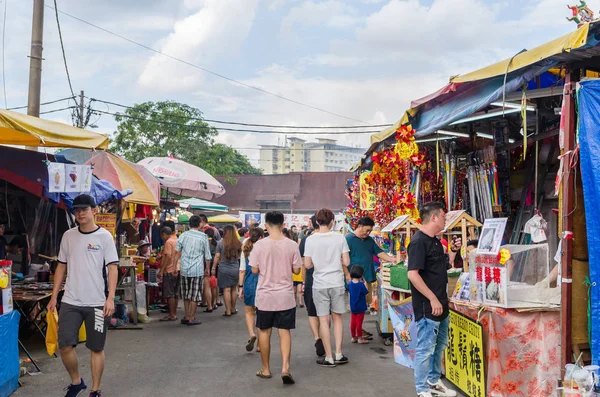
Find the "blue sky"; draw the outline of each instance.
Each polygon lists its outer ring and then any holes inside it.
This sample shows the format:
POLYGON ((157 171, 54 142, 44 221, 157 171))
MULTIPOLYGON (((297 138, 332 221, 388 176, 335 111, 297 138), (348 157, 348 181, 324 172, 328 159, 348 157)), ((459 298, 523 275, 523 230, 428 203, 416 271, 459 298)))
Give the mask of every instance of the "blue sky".
MULTIPOLYGON (((531 48, 576 29, 574 24, 566 21, 569 11, 564 0, 517 1, 513 0, 356 0, 352 1, 256 0, 58 0, 59 9, 156 49, 240 81, 301 102, 369 123, 391 123, 399 118, 412 100, 427 95, 444 85, 450 76, 471 71, 511 56, 525 48, 531 48)), ((151 52, 61 14, 61 25, 74 91, 85 90, 87 96, 128 104, 152 100, 175 100, 200 108, 206 118, 267 124, 335 126, 357 124, 352 121, 281 100, 224 80, 151 52)), ((26 105, 31 27, 32 1, 6 0, 7 4, 5 68, 8 107, 26 105)), ((60 50, 54 11, 46 7, 42 102, 69 96, 69 91, 60 50)), ((253 148, 260 144, 277 143, 278 136, 223 132, 217 140, 239 148, 253 148)), ((99 132, 110 134, 116 129, 113 117, 104 115, 97 122, 99 132)), ((343 143, 367 147, 368 136, 335 136, 343 143)), ((43 116, 70 123, 69 112, 43 116)), ((600 0, 589 0, 588 4, 596 13, 600 8, 600 0)), ((256 150, 242 149, 252 159, 259 158, 256 150)), ((97 105, 99 110, 120 111, 118 107, 97 105)), ((64 103, 45 106, 43 110, 63 107, 64 103)))

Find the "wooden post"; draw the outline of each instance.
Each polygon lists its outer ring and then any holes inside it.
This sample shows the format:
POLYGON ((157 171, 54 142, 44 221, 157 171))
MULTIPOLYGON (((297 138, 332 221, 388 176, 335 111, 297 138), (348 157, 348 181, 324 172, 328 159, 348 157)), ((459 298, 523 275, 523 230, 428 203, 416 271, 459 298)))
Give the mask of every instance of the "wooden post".
MULTIPOLYGON (((461 230, 462 234, 461 235, 462 240, 462 244, 464 247, 467 243, 467 220, 463 218, 461 221, 461 230)), ((468 263, 465 261, 463 261, 463 271, 468 272, 468 263)), ((458 254, 460 255, 460 251, 458 254)))
MULTIPOLYGON (((572 263, 573 245, 571 239, 562 239, 562 259, 561 263, 562 269, 561 300, 561 368, 564 370, 566 364, 571 362, 572 343, 571 336, 571 327, 572 317, 571 306, 572 284, 572 263)), ((565 80, 564 118, 564 145, 561 155, 575 149, 575 102, 574 98, 575 90, 575 85, 579 78, 579 72, 568 70, 565 80)), ((569 165, 571 155, 566 155, 564 161, 561 191, 562 204, 560 211, 562 227, 559 231, 561 239, 564 231, 573 231, 574 178, 569 165)))

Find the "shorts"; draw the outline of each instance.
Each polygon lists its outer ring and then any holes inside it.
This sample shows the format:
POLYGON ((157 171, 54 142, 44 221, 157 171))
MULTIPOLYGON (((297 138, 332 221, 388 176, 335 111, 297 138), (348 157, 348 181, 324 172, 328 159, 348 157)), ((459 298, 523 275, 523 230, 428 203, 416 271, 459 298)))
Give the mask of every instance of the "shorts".
POLYGON ((180 291, 181 285, 181 277, 179 273, 176 276, 171 273, 167 273, 163 275, 163 298, 179 298, 180 291))
POLYGON ((294 281, 293 283, 294 287, 299 286, 297 285, 301 285, 304 283, 301 281, 294 281))
POLYGON ((199 302, 202 300, 202 287, 203 277, 189 277, 181 276, 181 298, 185 300, 199 302))
POLYGON ((345 289, 342 285, 342 287, 319 289, 313 289, 313 298, 318 317, 328 316, 330 313, 341 314, 346 313, 345 293, 345 289))
POLYGON ((296 313, 296 309, 295 307, 288 310, 278 311, 263 311, 256 308, 256 327, 262 330, 274 328, 289 330, 295 329, 296 313))
POLYGON ((308 316, 311 317, 317 317, 317 313, 315 305, 313 299, 313 292, 312 287, 310 288, 305 288, 304 293, 304 301, 308 316))
POLYGON ((79 342, 79 331, 83 323, 85 323, 86 335, 86 347, 92 351, 97 352, 103 351, 105 345, 107 329, 110 321, 110 317, 104 317, 104 306, 92 307, 85 307, 70 305, 63 302, 60 307, 58 336, 59 347, 66 347, 70 346, 75 347, 79 342))

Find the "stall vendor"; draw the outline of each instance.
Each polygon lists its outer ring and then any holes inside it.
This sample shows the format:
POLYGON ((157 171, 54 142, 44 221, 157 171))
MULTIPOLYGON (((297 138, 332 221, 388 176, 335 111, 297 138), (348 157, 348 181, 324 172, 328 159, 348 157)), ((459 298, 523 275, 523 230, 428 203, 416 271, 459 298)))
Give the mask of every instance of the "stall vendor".
POLYGON ((137 255, 143 257, 150 258, 150 257, 152 253, 152 244, 149 242, 143 240, 138 242, 137 249, 137 255))

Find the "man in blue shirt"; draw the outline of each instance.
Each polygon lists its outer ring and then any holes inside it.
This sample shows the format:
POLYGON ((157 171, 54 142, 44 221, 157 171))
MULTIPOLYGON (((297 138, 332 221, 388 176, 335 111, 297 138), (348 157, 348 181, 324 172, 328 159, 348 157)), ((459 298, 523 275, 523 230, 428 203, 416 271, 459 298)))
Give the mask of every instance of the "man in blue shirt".
POLYGON ((372 302, 372 283, 376 281, 376 274, 373 257, 375 256, 389 263, 396 263, 396 258, 385 253, 370 236, 375 224, 374 220, 369 217, 364 217, 359 220, 358 225, 354 233, 349 233, 346 237, 350 252, 350 261, 351 267, 355 265, 361 266, 364 270, 364 278, 367 283, 369 293, 367 296, 367 304, 370 306, 372 302))

